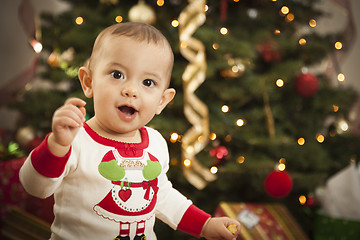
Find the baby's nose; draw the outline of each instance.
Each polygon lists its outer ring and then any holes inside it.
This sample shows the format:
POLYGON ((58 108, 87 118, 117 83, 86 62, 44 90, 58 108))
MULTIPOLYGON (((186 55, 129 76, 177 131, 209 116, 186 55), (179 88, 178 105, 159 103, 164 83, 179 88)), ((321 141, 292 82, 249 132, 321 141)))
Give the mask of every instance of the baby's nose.
POLYGON ((129 84, 125 86, 124 87, 121 93, 121 94, 126 97, 137 97, 137 92, 136 87, 130 84, 129 84))

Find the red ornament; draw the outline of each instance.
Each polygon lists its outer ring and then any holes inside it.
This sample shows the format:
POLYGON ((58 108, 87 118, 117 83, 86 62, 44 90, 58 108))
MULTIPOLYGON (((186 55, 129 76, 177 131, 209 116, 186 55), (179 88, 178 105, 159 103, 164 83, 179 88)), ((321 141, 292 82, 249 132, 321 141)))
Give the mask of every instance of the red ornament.
POLYGON ((285 171, 272 171, 266 178, 264 183, 266 192, 271 196, 277 198, 281 198, 286 196, 291 192, 293 185, 292 179, 289 174, 285 171))
POLYGON ((222 146, 218 146, 216 147, 209 152, 210 156, 216 157, 218 159, 222 159, 228 155, 228 149, 227 151, 226 147, 222 146))
POLYGON ((295 82, 295 86, 296 92, 300 95, 304 97, 310 97, 314 95, 318 91, 318 87, 319 85, 317 77, 311 74, 307 74, 302 74, 296 77, 295 82))
POLYGON ((281 61, 282 59, 282 55, 280 51, 280 47, 274 42, 266 42, 257 46, 257 49, 264 61, 267 62, 281 61))
POLYGON ((310 207, 311 208, 316 206, 317 204, 317 200, 313 193, 309 193, 311 194, 308 194, 306 201, 306 206, 310 207))

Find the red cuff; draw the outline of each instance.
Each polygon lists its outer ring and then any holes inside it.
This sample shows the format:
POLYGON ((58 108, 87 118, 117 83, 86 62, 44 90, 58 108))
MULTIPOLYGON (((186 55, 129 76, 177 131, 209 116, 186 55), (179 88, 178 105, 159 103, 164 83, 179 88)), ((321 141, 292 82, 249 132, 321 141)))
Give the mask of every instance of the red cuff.
POLYGON ((70 148, 69 152, 63 157, 58 157, 52 154, 49 149, 47 144, 47 140, 49 135, 47 135, 47 136, 37 148, 35 148, 31 154, 31 162, 33 166, 36 170, 38 172, 45 177, 54 178, 61 176, 65 168, 65 166, 70 156, 71 150, 70 148))
POLYGON ((203 227, 205 223, 211 216, 211 215, 198 208, 194 205, 191 205, 184 214, 177 228, 178 229, 191 235, 199 238, 203 227))

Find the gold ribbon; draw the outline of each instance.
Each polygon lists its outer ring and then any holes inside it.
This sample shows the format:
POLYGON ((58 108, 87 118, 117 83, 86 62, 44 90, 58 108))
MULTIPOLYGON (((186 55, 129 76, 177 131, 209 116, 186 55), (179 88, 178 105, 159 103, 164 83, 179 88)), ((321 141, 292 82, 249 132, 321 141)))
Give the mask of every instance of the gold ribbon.
POLYGON ((203 24, 206 18, 205 13, 205 0, 189 0, 189 4, 180 14, 178 19, 179 25, 180 52, 189 62, 182 76, 184 92, 184 113, 189 122, 193 125, 184 135, 182 139, 182 155, 183 161, 190 160, 190 165, 183 168, 184 175, 190 183, 199 189, 204 188, 208 182, 216 179, 216 176, 210 173, 209 169, 205 168, 194 156, 204 149, 208 142, 209 136, 209 115, 207 106, 194 94, 195 90, 205 81, 207 64, 206 63, 205 48, 202 42, 192 37, 197 28, 203 24))
POLYGON ((274 119, 270 105, 269 95, 268 94, 266 90, 264 88, 263 95, 264 107, 266 122, 268 133, 270 139, 274 139, 275 137, 275 128, 274 119))

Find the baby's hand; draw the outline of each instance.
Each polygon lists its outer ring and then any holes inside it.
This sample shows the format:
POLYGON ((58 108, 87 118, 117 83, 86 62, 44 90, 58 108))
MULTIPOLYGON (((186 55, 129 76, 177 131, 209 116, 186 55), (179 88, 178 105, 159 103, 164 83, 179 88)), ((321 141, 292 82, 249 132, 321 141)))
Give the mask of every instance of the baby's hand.
POLYGON ((226 217, 212 217, 214 218, 210 218, 204 226, 202 230, 201 236, 209 240, 217 240, 221 239, 230 240, 235 240, 240 233, 240 223, 236 220, 226 217), (236 229, 236 231, 232 232, 227 228, 231 225, 231 229, 236 229))
POLYGON ((55 111, 52 122, 52 133, 48 139, 48 145, 50 150, 54 155, 59 156, 63 156, 67 153, 74 138, 85 120, 86 111, 84 107, 86 102, 78 98, 69 98, 62 107, 55 111))

